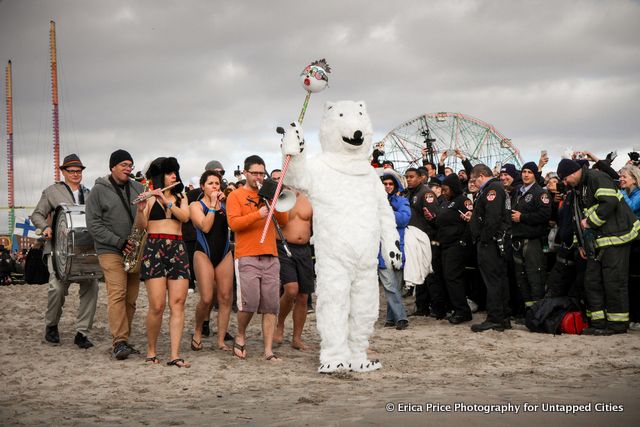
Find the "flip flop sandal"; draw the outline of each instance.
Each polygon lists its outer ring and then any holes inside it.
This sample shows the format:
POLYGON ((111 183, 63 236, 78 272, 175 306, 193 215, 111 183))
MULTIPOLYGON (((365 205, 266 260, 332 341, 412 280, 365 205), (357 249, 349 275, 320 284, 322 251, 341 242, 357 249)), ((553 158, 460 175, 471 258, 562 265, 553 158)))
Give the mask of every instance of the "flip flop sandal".
POLYGON ((201 351, 203 348, 200 340, 200 342, 199 342, 194 339, 194 334, 192 334, 191 337, 191 350, 194 351, 201 351))
POLYGON ((246 354, 245 356, 241 356, 246 350, 246 342, 243 346, 234 341, 233 344, 232 353, 233 351, 233 356, 237 358, 242 360, 246 359, 246 354), (240 352, 240 356, 236 353, 236 349, 241 351, 240 352))
POLYGON ((270 355, 265 357, 265 360, 267 361, 271 361, 278 362, 282 360, 275 354, 272 354, 270 355))
POLYGON ((147 357, 145 360, 145 362, 149 362, 153 364, 159 364, 161 363, 157 356, 153 356, 151 357, 147 357))
POLYGON ((179 359, 175 359, 169 362, 167 362, 167 366, 175 366, 180 368, 185 367, 183 368, 188 368, 191 366, 181 358, 177 358, 179 359))

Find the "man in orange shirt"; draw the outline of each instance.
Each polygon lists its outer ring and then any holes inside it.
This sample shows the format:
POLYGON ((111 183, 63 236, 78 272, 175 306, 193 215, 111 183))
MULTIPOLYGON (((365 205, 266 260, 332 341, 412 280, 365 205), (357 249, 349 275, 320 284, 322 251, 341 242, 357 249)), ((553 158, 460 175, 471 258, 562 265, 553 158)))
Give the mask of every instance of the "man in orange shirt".
MULTIPOLYGON (((266 174, 264 161, 256 154, 246 159, 244 165, 245 185, 230 193, 227 200, 227 215, 229 226, 235 233, 235 267, 237 282, 238 330, 233 347, 234 356, 242 359, 246 359, 246 329, 254 313, 262 313, 262 328, 265 360, 275 362, 281 361, 273 352, 272 347, 273 338, 279 307, 279 271, 280 267, 276 242, 276 234, 275 225, 271 224, 264 242, 259 243, 269 209, 258 194, 258 187, 262 185, 266 174)), ((288 213, 275 213, 275 217, 281 225, 285 225, 288 219, 288 213)))

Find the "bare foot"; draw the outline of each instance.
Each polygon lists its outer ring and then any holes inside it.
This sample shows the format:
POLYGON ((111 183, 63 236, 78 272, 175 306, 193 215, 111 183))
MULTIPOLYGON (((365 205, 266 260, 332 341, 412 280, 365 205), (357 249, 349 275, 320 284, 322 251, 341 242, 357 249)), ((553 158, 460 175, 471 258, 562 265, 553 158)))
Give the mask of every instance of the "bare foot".
POLYGON ((227 346, 224 342, 221 344, 219 343, 218 345, 218 349, 221 350, 229 352, 232 350, 231 347, 227 346))
POLYGON ((308 346, 302 341, 300 340, 293 340, 291 346, 293 348, 300 351, 304 351, 308 350, 308 346))
POLYGON ((284 339, 284 327, 282 327, 276 326, 276 329, 274 333, 272 341, 276 346, 280 346, 283 343, 284 339))

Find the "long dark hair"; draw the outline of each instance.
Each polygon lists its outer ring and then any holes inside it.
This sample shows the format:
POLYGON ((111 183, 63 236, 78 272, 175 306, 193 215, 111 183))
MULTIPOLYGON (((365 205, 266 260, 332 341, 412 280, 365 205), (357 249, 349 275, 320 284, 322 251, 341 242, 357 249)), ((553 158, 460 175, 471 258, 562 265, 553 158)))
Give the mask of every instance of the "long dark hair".
POLYGON ((176 174, 176 180, 180 183, 169 190, 177 198, 181 198, 184 186, 180 177, 179 172, 180 167, 176 157, 158 157, 150 165, 145 175, 151 182, 154 189, 161 189, 165 187, 164 179, 166 174, 173 172, 176 174))

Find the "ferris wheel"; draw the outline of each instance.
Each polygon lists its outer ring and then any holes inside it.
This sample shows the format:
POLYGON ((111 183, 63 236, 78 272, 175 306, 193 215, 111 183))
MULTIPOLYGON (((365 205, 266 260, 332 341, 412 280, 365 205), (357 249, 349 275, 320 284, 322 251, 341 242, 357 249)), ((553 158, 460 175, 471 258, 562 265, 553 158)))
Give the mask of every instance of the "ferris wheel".
POLYGON ((427 152, 426 157, 436 164, 441 152, 448 149, 448 156, 444 164, 457 170, 462 167, 461 160, 454 155, 454 150, 459 149, 474 164, 483 163, 491 167, 498 167, 507 163, 513 163, 519 168, 523 162, 518 149, 513 145, 512 141, 503 135, 491 125, 473 117, 461 113, 439 112, 419 116, 400 125, 387 134, 376 147, 384 152, 384 159, 393 162, 395 169, 403 173, 408 167, 417 167, 422 165, 423 152, 427 152))

